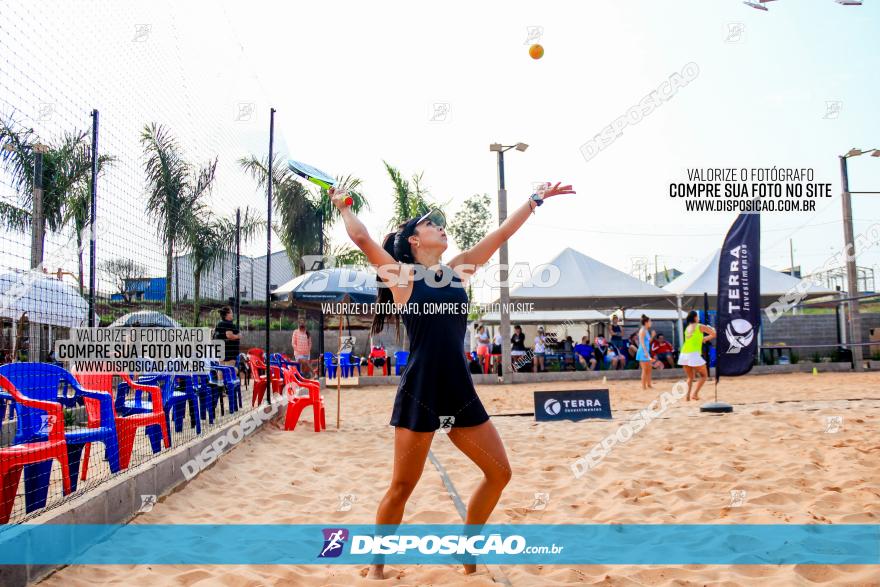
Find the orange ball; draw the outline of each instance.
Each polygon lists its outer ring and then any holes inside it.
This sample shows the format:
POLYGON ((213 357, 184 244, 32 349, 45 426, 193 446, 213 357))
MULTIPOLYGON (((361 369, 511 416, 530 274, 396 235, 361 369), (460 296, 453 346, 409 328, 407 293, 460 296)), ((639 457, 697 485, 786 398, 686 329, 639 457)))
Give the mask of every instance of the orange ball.
POLYGON ((539 59, 543 56, 544 52, 544 48, 539 44, 534 44, 530 46, 529 51, 530 56, 534 59, 539 59))

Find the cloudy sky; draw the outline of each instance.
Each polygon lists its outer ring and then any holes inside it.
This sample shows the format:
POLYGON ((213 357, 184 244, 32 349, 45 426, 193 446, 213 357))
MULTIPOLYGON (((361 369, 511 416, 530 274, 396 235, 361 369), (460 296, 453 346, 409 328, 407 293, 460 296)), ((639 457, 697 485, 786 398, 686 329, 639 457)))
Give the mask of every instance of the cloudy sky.
MULTIPOLYGON (((530 144, 528 152, 507 154, 507 182, 511 207, 525 200, 536 180, 573 183, 578 194, 548 202, 510 242, 511 260, 541 263, 570 246, 628 273, 641 261, 684 270, 717 248, 736 213, 689 213, 667 194, 670 181, 684 180, 689 167, 813 167, 817 182, 832 183, 834 198, 819 201, 816 213, 768 213, 763 216, 762 255, 765 266, 787 268, 792 239, 795 263, 811 271, 842 247, 839 156, 853 147, 879 147, 880 3, 869 0, 861 7, 843 7, 830 0, 778 0, 764 13, 735 0, 662 2, 645 0, 629 2, 530 3, 522 2, 186 2, 45 2, 25 8, 3 4, 0 37, 5 62, 0 64, 0 110, 12 112, 50 138, 67 127, 87 128, 92 107, 102 110, 102 145, 120 158, 101 188, 110 222, 103 249, 116 256, 134 252, 158 272, 163 267, 151 224, 143 216, 143 173, 137 132, 152 120, 171 125, 194 162, 220 155, 220 179, 213 195, 216 212, 228 215, 238 206, 265 207, 251 180, 238 171, 234 160, 247 153, 266 154, 269 105, 277 109, 278 150, 334 173, 359 176, 372 208, 363 219, 378 238, 391 216, 391 186, 382 162, 387 160, 408 176, 421 171, 432 196, 454 212, 469 195, 497 192, 495 157, 487 148, 493 142, 530 144), (579 147, 689 63, 698 65, 699 76, 587 162, 579 147), (526 43, 529 27, 542 27, 545 57, 532 61, 526 43), (449 114, 434 121, 435 104, 444 104, 449 114)), ((880 191, 880 158, 860 157, 850 161, 850 189, 880 191)), ((856 233, 880 219, 880 196, 855 197, 856 233)), ((26 256, 7 234, 6 266, 26 256)), ((880 245, 858 260, 880 273, 880 245)), ((12 198, 8 183, 0 182, 0 197, 12 198)), ((265 251, 265 241, 248 245, 251 252, 265 251)), ((340 225, 332 234, 341 243, 345 236, 340 225)))

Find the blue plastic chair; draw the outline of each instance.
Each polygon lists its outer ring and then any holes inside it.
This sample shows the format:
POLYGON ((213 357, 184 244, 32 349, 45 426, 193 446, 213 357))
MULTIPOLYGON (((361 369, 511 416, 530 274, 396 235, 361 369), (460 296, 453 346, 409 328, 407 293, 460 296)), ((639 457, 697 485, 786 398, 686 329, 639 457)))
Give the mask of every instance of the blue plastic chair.
POLYGON ((400 375, 403 367, 407 365, 409 353, 406 351, 396 351, 395 354, 395 374, 400 375))
POLYGON ((329 352, 324 352, 324 358, 325 374, 327 378, 333 378, 336 376, 336 372, 337 366, 335 362, 335 356, 329 352))
MULTIPOLYGON (((98 402, 99 422, 89 422, 91 427, 65 431, 65 440, 68 452, 68 466, 71 482, 71 492, 76 490, 82 451, 87 444, 94 442, 103 442, 111 473, 116 473, 120 470, 118 441, 111 395, 107 392, 84 389, 71 373, 56 365, 24 362, 0 365, 0 375, 5 376, 26 398, 59 403, 64 407, 73 407, 88 400, 98 402)), ((26 513, 45 507, 48 493, 48 483, 52 465, 51 460, 25 466, 26 513)), ((16 434, 13 440, 13 445, 48 441, 45 411, 15 404, 18 418, 16 434)))
MULTIPOLYGON (((199 395, 190 382, 186 382, 187 376, 177 376, 171 373, 154 373, 138 377, 137 382, 146 385, 159 386, 162 391, 163 405, 169 429, 172 419, 174 423, 174 431, 178 432, 182 431, 186 410, 186 404, 191 403, 193 408, 192 413, 199 414, 199 395), (183 379, 185 384, 181 390, 177 388, 177 379, 183 379)), ((125 415, 133 413, 143 413, 152 411, 152 406, 147 395, 137 391, 132 399, 127 399, 128 385, 123 382, 118 386, 117 391, 116 409, 118 414, 125 415)), ((201 423, 199 417, 193 418, 197 434, 201 434, 201 423)))
POLYGON ((199 420, 208 419, 209 424, 213 424, 216 416, 216 408, 221 396, 221 386, 212 385, 210 374, 206 373, 194 373, 194 374, 183 376, 188 385, 192 386, 194 393, 198 396, 199 414, 199 420))
POLYGON ((237 366, 221 365, 218 363, 212 363, 212 373, 219 375, 217 382, 225 386, 227 393, 230 414, 234 413, 243 405, 241 387, 241 382, 238 373, 237 366))
POLYGON ((340 366, 342 370, 342 377, 348 377, 352 375, 355 368, 357 369, 359 377, 361 374, 360 358, 352 356, 352 353, 341 353, 340 358, 340 366))

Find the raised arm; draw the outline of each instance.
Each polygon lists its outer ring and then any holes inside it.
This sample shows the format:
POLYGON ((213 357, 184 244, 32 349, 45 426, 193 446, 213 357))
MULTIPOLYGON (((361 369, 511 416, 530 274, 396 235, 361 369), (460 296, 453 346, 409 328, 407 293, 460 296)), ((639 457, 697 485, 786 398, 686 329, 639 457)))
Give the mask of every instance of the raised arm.
MULTIPOLYGON (((525 222, 538 204, 529 198, 525 203, 518 208, 496 229, 490 233, 470 249, 459 254, 450 261, 449 265, 453 268, 463 265, 469 268, 475 268, 486 263, 505 241, 512 237, 525 222)), ((543 196, 545 200, 555 195, 575 193, 571 185, 561 186, 559 182, 554 186, 545 191, 543 196)))
POLYGON ((336 192, 334 188, 330 188, 329 193, 332 202, 339 210, 348 234, 352 241, 365 255, 370 263, 378 266, 397 265, 397 261, 378 243, 370 236, 364 224, 359 220, 350 207, 345 205, 345 192, 336 192))

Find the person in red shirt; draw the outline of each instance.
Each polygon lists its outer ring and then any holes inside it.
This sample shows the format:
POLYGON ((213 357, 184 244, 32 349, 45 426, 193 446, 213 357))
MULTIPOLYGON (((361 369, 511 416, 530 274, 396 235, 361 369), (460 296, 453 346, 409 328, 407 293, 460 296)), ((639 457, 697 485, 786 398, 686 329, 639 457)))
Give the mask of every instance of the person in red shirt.
POLYGON ((663 334, 657 334, 651 346, 651 352, 653 356, 663 364, 663 367, 674 368, 675 366, 672 346, 665 338, 663 334))

